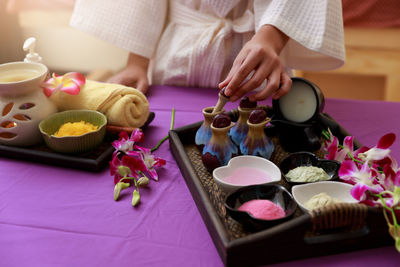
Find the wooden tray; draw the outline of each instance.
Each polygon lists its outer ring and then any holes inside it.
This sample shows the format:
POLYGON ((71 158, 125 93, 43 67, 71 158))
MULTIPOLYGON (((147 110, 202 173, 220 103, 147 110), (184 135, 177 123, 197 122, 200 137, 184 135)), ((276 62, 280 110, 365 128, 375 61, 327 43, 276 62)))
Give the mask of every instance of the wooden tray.
POLYGON ((106 139, 97 149, 82 154, 74 155, 61 154, 51 150, 43 143, 29 147, 19 147, 0 145, 0 156, 10 158, 23 160, 64 167, 96 172, 102 170, 108 163, 114 150, 114 149, 111 145, 109 140, 106 139))
MULTIPOLYGON (((199 210, 223 262, 226 266, 247 266, 273 263, 298 259, 332 254, 387 245, 393 245, 393 240, 388 233, 386 222, 382 214, 382 210, 358 204, 337 204, 330 207, 314 211, 310 214, 303 212, 298 208, 293 219, 278 225, 259 232, 249 232, 239 223, 230 218, 224 207, 225 195, 214 182, 211 175, 205 168, 201 161, 201 152, 194 143, 195 134, 202 122, 193 124, 170 131, 170 147, 195 202, 199 210)), ((330 127, 334 135, 342 140, 348 133, 327 114, 322 114, 320 123, 322 127, 330 127)), ((272 137, 276 150, 270 159, 279 165, 280 161, 287 153, 280 147, 278 137, 272 137)), ((234 112, 230 114, 234 121, 238 113, 234 112)), ((287 187, 282 178, 281 183, 287 187)))
MULTIPOLYGON (((130 133, 135 129, 133 128, 111 126, 107 126, 107 134, 102 144, 92 151, 76 155, 61 154, 53 151, 47 147, 44 143, 29 147, 19 147, 0 145, 0 156, 4 157, 17 159, 64 167, 96 172, 103 170, 108 164, 114 151, 111 142, 118 139, 118 132, 125 131, 130 133)), ((144 130, 155 118, 155 113, 150 111, 148 118, 145 123, 141 128, 144 130)))

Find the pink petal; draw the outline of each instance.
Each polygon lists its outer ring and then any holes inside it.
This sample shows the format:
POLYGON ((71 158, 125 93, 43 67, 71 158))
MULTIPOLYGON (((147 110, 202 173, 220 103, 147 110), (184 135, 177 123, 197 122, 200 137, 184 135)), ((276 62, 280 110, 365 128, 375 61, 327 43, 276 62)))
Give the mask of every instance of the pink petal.
POLYGON ((366 155, 366 160, 369 161, 374 160, 374 161, 378 160, 382 160, 383 159, 389 155, 391 151, 390 149, 383 149, 375 147, 365 152, 364 153, 365 157, 366 155))
POLYGON ((149 169, 148 172, 150 177, 156 181, 158 181, 158 176, 157 172, 153 169, 149 169))
POLYGON ((110 173, 113 177, 114 175, 114 184, 118 183, 122 177, 118 172, 117 169, 119 165, 120 167, 120 162, 118 158, 117 157, 113 157, 112 161, 110 161, 110 173))
POLYGON ((382 149, 386 149, 391 146, 394 142, 396 138, 396 135, 393 133, 389 133, 380 138, 376 147, 382 149))
POLYGON ((146 155, 147 155, 151 154, 151 150, 147 148, 135 145, 135 146, 134 148, 142 152, 146 155))
POLYGON ((53 77, 49 79, 40 86, 43 88, 44 94, 48 97, 52 96, 51 95, 62 87, 62 83, 60 78, 57 78, 56 74, 54 73, 53 72, 53 77))
POLYGON ((363 200, 358 203, 363 204, 364 204, 368 206, 374 207, 376 206, 380 206, 380 201, 378 200, 379 201, 375 201, 371 199, 367 199, 363 200))
POLYGON ((80 92, 80 88, 78 87, 64 87, 60 90, 71 95, 78 95, 80 92))
POLYGON ((346 151, 352 152, 353 150, 353 141, 354 137, 352 136, 346 136, 344 139, 343 144, 344 148, 348 150, 346 151))
POLYGON ((65 79, 69 79, 74 81, 78 86, 82 85, 86 83, 86 79, 84 75, 80 73, 76 72, 70 72, 63 75, 64 80, 65 79))
POLYGON ((355 151, 354 151, 353 155, 357 157, 359 155, 357 154, 363 153, 369 150, 371 148, 364 146, 360 148, 355 151))
POLYGON ((135 129, 132 133, 131 135, 131 139, 136 142, 143 142, 144 136, 143 132, 139 129, 135 129))
POLYGON ((166 160, 163 159, 158 157, 154 157, 155 162, 153 166, 156 167, 161 167, 165 165, 166 165, 166 160))
POLYGON ((354 161, 350 160, 347 160, 343 161, 339 170, 339 175, 341 179, 345 179, 346 180, 350 179, 353 175, 354 173, 359 172, 359 171, 354 161))
POLYGON ((351 194, 353 197, 355 199, 359 201, 365 200, 366 198, 365 192, 370 188, 366 185, 362 183, 357 183, 351 190, 351 194))
POLYGON ((79 94, 80 90, 80 86, 77 84, 71 81, 70 81, 61 88, 61 92, 62 91, 69 94, 74 95, 75 95, 79 94))
POLYGON ((129 136, 127 132, 125 131, 121 131, 119 134, 119 140, 123 140, 121 139, 128 140, 129 138, 129 136))
POLYGON ((52 95, 55 90, 51 88, 47 87, 43 87, 43 91, 46 96, 49 97, 52 95))
POLYGON ((333 160, 335 160, 337 151, 338 151, 338 139, 335 137, 334 137, 331 144, 329 145, 327 149, 328 153, 328 156, 327 154, 326 159, 333 160))
POLYGON ((123 156, 121 161, 124 166, 128 166, 131 170, 132 173, 136 174, 138 170, 139 171, 146 172, 147 170, 147 168, 142 160, 134 157, 127 156, 123 156))
POLYGON ((121 141, 117 140, 116 140, 112 142, 112 146, 116 149, 118 150, 121 146, 121 141))
POLYGON ((126 154, 130 156, 135 157, 142 159, 142 155, 141 153, 137 151, 131 150, 132 151, 127 151, 126 154))

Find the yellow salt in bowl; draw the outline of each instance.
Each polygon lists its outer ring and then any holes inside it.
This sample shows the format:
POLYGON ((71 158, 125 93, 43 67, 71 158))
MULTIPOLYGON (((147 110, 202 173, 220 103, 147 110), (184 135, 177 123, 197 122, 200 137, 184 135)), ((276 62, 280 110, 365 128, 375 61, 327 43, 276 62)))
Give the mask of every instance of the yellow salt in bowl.
POLYGON ((106 131, 107 119, 105 115, 99 112, 91 110, 68 110, 51 115, 39 123, 39 129, 47 146, 56 152, 70 154, 77 154, 87 152, 96 148, 101 144, 105 136, 106 131), (74 130, 82 130, 82 128, 89 128, 87 122, 98 129, 90 131, 86 129, 83 134, 77 135, 55 136, 55 134, 62 126, 68 123, 72 123, 74 130), (82 126, 82 124, 87 126, 82 126))
POLYGON ((54 136, 58 137, 73 136, 77 136, 85 134, 94 131, 98 130, 98 126, 96 126, 88 122, 86 122, 82 120, 83 121, 77 122, 70 122, 64 123, 54 135, 54 136))

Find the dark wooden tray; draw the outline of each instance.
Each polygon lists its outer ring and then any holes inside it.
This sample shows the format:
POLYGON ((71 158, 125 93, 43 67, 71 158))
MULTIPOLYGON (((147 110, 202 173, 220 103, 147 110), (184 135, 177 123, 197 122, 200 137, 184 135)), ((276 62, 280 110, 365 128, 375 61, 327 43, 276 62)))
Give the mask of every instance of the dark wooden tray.
MULTIPOLYGON (((170 147, 195 202, 224 264, 228 266, 248 266, 266 264, 351 251, 387 245, 393 245, 393 240, 388 233, 386 223, 380 209, 358 204, 338 204, 327 208, 314 211, 310 214, 303 212, 298 208, 293 219, 278 225, 259 232, 249 232, 240 224, 229 217, 223 204, 226 197, 214 182, 210 173, 206 170, 201 161, 201 152, 194 143, 195 134, 202 122, 199 122, 170 131, 170 147)), ((323 114, 320 123, 322 127, 330 127, 334 135, 342 140, 348 133, 327 114, 323 114)), ((273 155, 271 159, 278 164, 281 158, 273 155)), ((279 140, 273 136, 275 147, 279 146, 279 140)), ((231 117, 235 117, 235 113, 230 113, 231 117)))
POLYGON ((29 147, 19 147, 0 145, 0 156, 10 158, 34 162, 51 165, 97 172, 103 169, 108 163, 114 150, 107 138, 99 147, 94 150, 82 154, 74 155, 61 154, 51 150, 43 143, 29 147))
MULTIPOLYGON (((64 167, 96 172, 103 170, 108 164, 114 151, 111 142, 118 138, 118 134, 121 130, 130 133, 135 129, 125 127, 107 126, 107 133, 104 140, 100 146, 93 150, 85 153, 74 155, 63 154, 55 152, 50 149, 43 143, 28 147, 20 147, 0 145, 0 156, 10 158, 23 160, 64 167)), ((143 126, 141 127, 143 130, 155 119, 155 112, 150 112, 148 118, 143 126)))

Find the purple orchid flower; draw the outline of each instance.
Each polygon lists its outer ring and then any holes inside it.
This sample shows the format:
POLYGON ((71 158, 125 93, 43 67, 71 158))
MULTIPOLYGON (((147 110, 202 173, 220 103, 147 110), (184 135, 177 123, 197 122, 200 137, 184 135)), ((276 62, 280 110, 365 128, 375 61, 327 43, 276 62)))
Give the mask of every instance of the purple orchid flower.
POLYGON ((337 137, 333 137, 331 142, 327 145, 326 150, 328 153, 325 158, 331 160, 335 160, 341 162, 348 158, 348 153, 353 153, 354 146, 353 143, 354 137, 352 136, 346 136, 344 139, 342 148, 339 148, 339 142, 337 137))
POLYGON ((112 161, 110 163, 110 174, 114 176, 114 183, 116 184, 119 182, 131 182, 131 180, 125 179, 125 180, 122 178, 127 177, 138 177, 138 173, 141 172, 145 172, 147 169, 142 160, 138 159, 134 157, 126 156, 127 155, 123 156, 121 160, 118 159, 118 157, 113 157, 112 161))
POLYGON ((160 167, 165 165, 166 161, 163 159, 155 156, 151 154, 151 150, 146 148, 135 145, 135 150, 127 152, 127 155, 141 159, 144 164, 145 165, 147 170, 146 170, 149 176, 156 181, 158 181, 158 175, 155 169, 155 167, 160 167))
POLYGON ((389 165, 385 165, 383 168, 384 180, 383 178, 382 184, 386 190, 393 191, 394 191, 396 186, 399 187, 400 187, 400 170, 396 168, 394 170, 393 166, 389 165))
POLYGON ((382 186, 376 182, 376 178, 377 172, 369 167, 368 163, 362 164, 360 169, 354 161, 350 160, 345 160, 341 165, 339 171, 339 175, 341 179, 355 185, 352 190, 352 194, 355 199, 359 200, 363 200, 367 197, 365 195, 366 191, 370 191, 370 192, 375 194, 383 191, 382 186))
POLYGON ((394 142, 396 137, 394 133, 389 133, 380 138, 377 145, 374 147, 363 153, 360 153, 359 156, 362 160, 364 160, 368 162, 374 161, 378 161, 383 159, 389 155, 391 151, 389 148, 394 142))
POLYGON ((125 153, 134 149, 134 145, 138 142, 142 142, 144 138, 144 134, 143 133, 140 129, 137 129, 132 132, 130 137, 129 137, 127 132, 124 131, 120 132, 119 136, 119 140, 114 141, 113 140, 112 145, 116 150, 115 154, 118 151, 125 152, 125 153))

